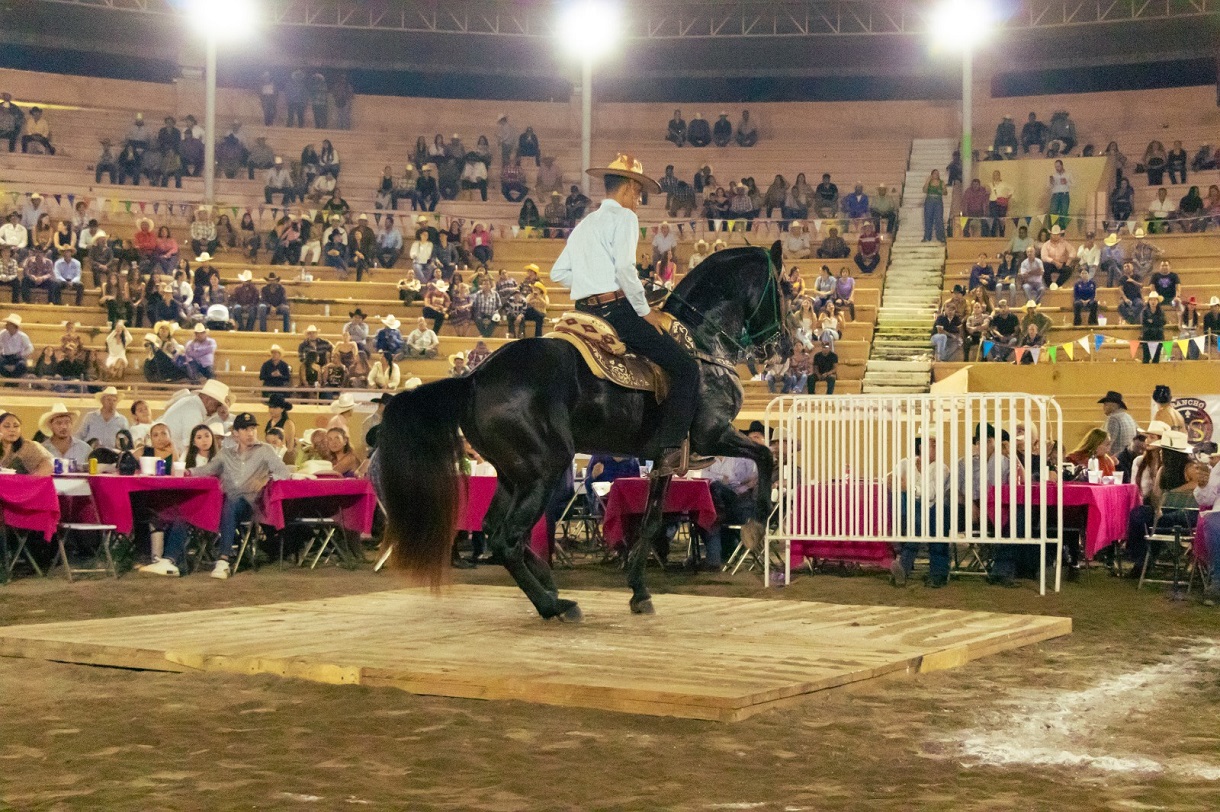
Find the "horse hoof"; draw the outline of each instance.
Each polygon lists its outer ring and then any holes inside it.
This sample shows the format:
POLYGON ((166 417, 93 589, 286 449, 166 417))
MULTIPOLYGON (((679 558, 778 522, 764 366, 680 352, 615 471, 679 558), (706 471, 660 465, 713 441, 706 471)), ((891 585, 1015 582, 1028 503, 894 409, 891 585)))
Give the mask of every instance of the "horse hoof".
POLYGON ((631 600, 630 607, 632 614, 649 615, 654 615, 656 612, 650 597, 639 601, 631 600))
POLYGON ((559 621, 567 623, 579 623, 583 621, 583 614, 577 603, 569 601, 560 601, 562 611, 556 616, 559 621))

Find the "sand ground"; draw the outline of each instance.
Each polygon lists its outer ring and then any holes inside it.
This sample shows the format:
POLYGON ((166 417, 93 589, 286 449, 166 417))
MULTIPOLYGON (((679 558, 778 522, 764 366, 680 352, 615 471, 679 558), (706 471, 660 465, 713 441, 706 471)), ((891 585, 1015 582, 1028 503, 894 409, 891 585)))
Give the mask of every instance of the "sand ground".
MULTIPOLYGON (((819 694, 797 705, 730 725, 521 704, 417 697, 399 691, 216 674, 167 674, 0 658, 0 810, 205 810, 374 808, 392 810, 1063 810, 1220 809, 1220 612, 1111 578, 1096 568, 1079 583, 1041 599, 1029 583, 1007 590, 966 578, 943 590, 895 589, 877 572, 805 576, 785 590, 762 590, 756 577, 650 573, 656 591, 1070 615, 1076 623, 1074 635, 934 674, 890 678, 819 694)), ((221 583, 199 575, 173 580, 128 575, 117 581, 21 580, 0 588, 0 624, 123 616, 356 594, 401 586, 393 577, 364 570, 280 571, 270 568, 221 583)), ((618 588, 623 575, 607 565, 590 564, 558 574, 561 587, 618 588)), ((509 583, 501 568, 481 567, 456 578, 477 583, 509 583)))

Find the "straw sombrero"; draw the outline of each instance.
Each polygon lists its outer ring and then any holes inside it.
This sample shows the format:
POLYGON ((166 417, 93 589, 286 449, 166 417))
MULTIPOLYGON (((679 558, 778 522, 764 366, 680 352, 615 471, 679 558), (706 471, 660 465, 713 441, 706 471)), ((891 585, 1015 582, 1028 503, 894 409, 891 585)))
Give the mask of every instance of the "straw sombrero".
POLYGON ((661 189, 658 182, 644 174, 644 170, 642 164, 631 156, 620 152, 614 161, 606 167, 592 168, 587 169, 586 173, 592 177, 603 178, 609 175, 624 177, 639 182, 648 191, 655 193, 660 193, 661 189))

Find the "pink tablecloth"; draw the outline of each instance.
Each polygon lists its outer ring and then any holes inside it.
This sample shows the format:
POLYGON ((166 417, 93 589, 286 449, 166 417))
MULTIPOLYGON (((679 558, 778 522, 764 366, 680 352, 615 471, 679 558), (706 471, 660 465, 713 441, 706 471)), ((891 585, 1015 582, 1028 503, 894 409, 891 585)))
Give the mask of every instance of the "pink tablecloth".
MULTIPOLYGON (((467 478, 466 500, 459 510, 459 522, 458 529, 473 532, 482 530, 484 517, 490 505, 498 484, 498 478, 487 476, 477 476, 467 478)), ((536 554, 544 560, 548 560, 549 550, 545 517, 536 523, 531 532, 530 546, 536 554)))
POLYGON ((352 478, 324 477, 315 479, 272 481, 265 487, 260 500, 261 521, 277 529, 284 529, 286 522, 285 513, 292 517, 335 518, 339 525, 345 529, 366 534, 371 532, 376 505, 376 497, 370 482, 366 479, 352 478))
MULTIPOLYGON (((1078 482, 1064 482, 1063 487, 1063 507, 1087 507, 1085 534, 1085 555, 1090 560, 1100 550, 1126 537, 1129 512, 1142 503, 1138 487, 1133 484, 1096 485, 1078 482)), ((1056 485, 1048 484, 1048 505, 1056 504, 1058 496, 1056 485)), ((1033 489, 1032 493, 1034 505, 1040 503, 1038 489, 1033 489)), ((1023 491, 1018 490, 1019 497, 1023 496, 1023 491)))
MULTIPOLYGON (((845 503, 850 504, 850 499, 844 491, 854 488, 858 495, 856 503, 857 528, 864 529, 867 515, 872 514, 873 528, 879 534, 889 533, 889 505, 883 488, 860 481, 854 481, 850 483, 836 482, 823 486, 808 486, 806 498, 812 499, 813 510, 817 511, 819 505, 845 503)), ((888 562, 893 556, 891 544, 866 541, 841 541, 837 540, 807 541, 793 540, 791 547, 791 565, 797 567, 807 558, 857 562, 868 564, 888 562)), ((798 512, 801 508, 799 503, 793 508, 798 512)))
POLYGON ((0 477, 0 508, 2 512, 4 525, 39 532, 49 539, 55 534, 60 518, 59 501, 52 476, 6 475, 0 477))
POLYGON ((100 521, 115 525, 117 532, 123 534, 131 533, 134 524, 131 497, 134 492, 142 494, 149 508, 166 521, 181 520, 205 531, 218 532, 223 499, 218 479, 210 477, 124 476, 103 474, 89 477, 90 484, 100 521))
MULTIPOLYGON (((630 517, 641 518, 646 510, 649 485, 648 478, 620 478, 613 482, 605 504, 603 535, 610 547, 621 545, 625 538, 624 521, 630 517)), ((712 527, 717 517, 707 479, 672 479, 668 488, 664 508, 665 513, 690 513, 699 526, 706 530, 712 527)))

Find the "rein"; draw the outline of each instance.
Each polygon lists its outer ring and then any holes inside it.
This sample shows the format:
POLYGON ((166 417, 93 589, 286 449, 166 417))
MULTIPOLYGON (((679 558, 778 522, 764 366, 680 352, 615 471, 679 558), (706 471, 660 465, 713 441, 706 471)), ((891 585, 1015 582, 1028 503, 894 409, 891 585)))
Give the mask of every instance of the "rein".
MULTIPOLYGON (((710 318, 674 292, 669 293, 669 298, 675 300, 699 319, 699 323, 710 327, 736 349, 739 356, 750 355, 750 346, 766 346, 782 333, 781 320, 782 305, 773 261, 768 251, 767 255, 768 271, 768 278, 761 295, 752 312, 746 317, 739 337, 732 336, 716 321, 710 318), (748 330, 748 325, 761 310, 769 293, 775 314, 770 322, 762 328, 752 331, 748 330)), ((705 353, 700 353, 696 356, 725 367, 725 364, 705 353)))

